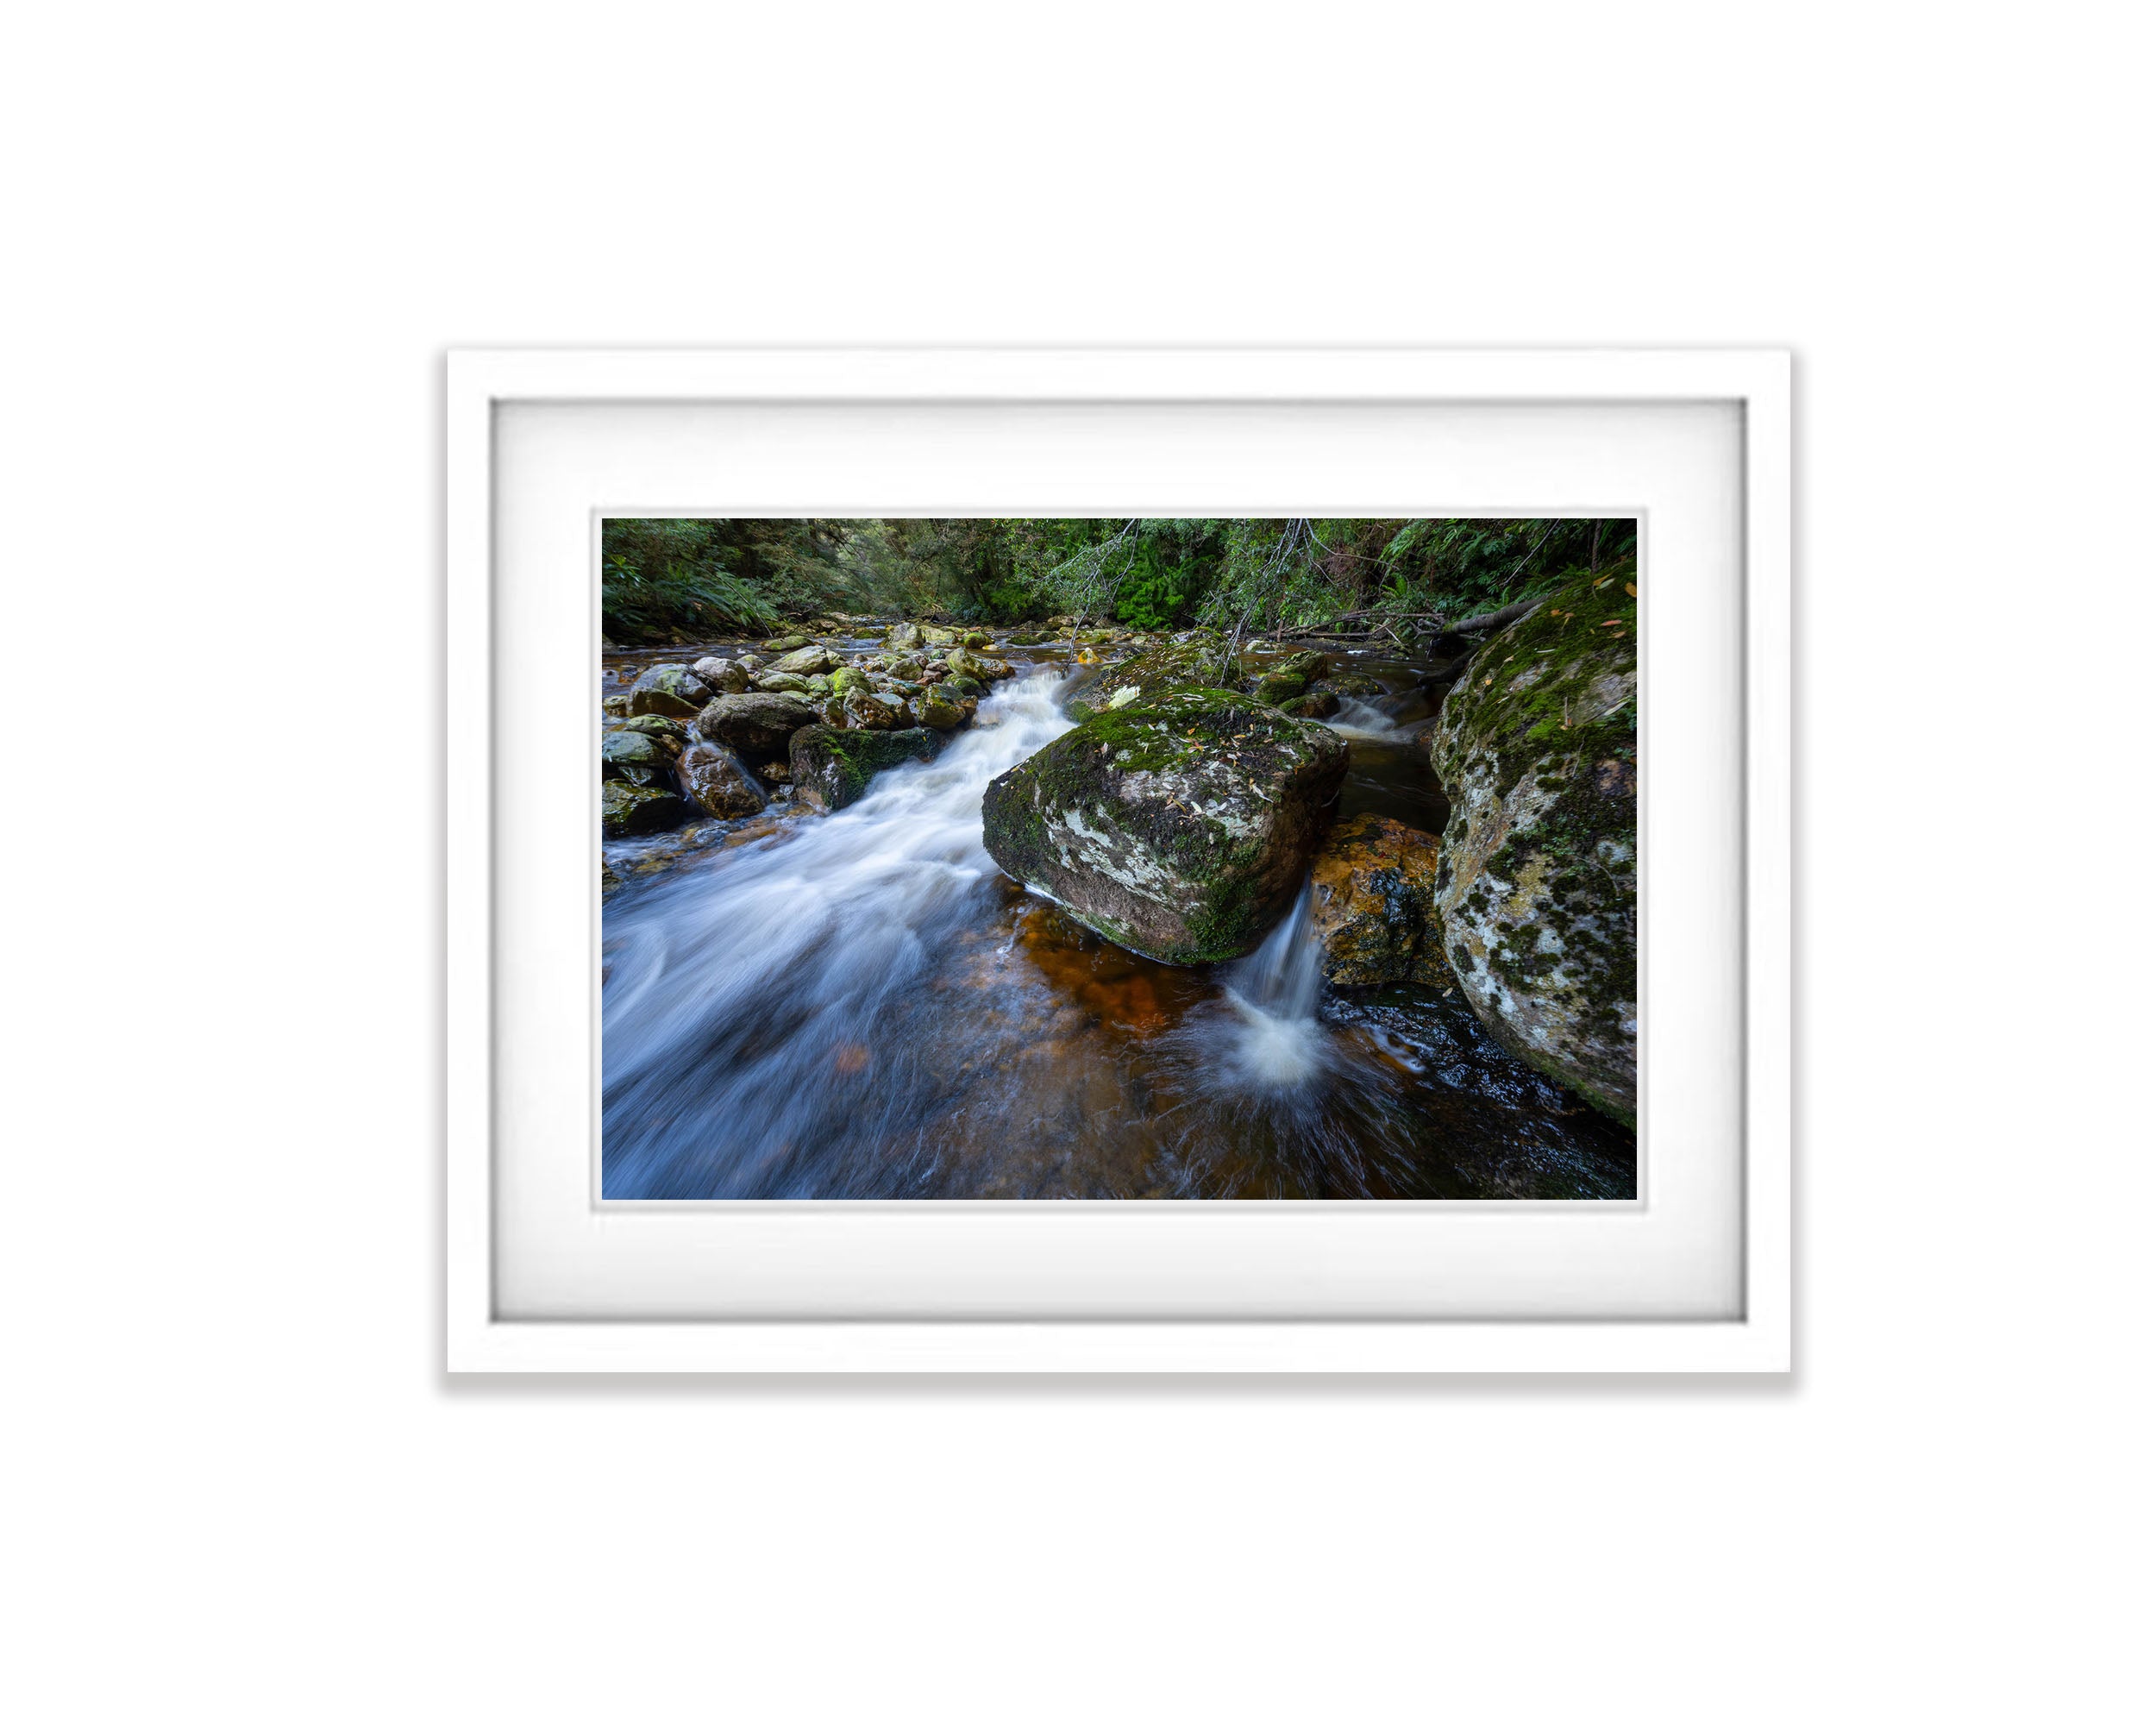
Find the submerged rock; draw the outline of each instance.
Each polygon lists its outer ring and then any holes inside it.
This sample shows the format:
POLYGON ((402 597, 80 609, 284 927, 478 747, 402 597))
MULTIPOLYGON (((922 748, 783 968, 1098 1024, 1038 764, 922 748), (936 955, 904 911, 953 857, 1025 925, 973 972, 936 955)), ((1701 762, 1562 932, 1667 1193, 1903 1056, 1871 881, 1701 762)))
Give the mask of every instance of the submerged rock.
POLYGON ((1294 898, 1321 836, 1348 764, 1345 743, 1326 727, 1290 718, 1236 693, 1185 688, 1152 701, 1099 712, 989 785, 983 804, 984 843, 1006 873, 1055 900, 1111 940, 1163 963, 1190 963, 1233 958, 1254 949, 1294 898))
POLYGON ((710 741, 723 743, 752 758, 784 753, 790 735, 803 726, 816 722, 819 712, 812 703, 790 693, 749 693, 724 695, 711 701, 698 714, 693 728, 698 735, 710 741))
POLYGON ((766 806, 766 796, 740 758, 727 747, 701 740, 685 749, 675 770, 686 795, 705 812, 719 817, 732 817, 758 813, 766 806))
POLYGON ((693 717, 710 698, 710 691, 684 664, 655 666, 639 677, 628 692, 628 711, 631 716, 648 714, 683 717, 693 717))
POLYGON ((1435 900, 1435 882, 1442 856, 1442 842, 1438 837, 1374 813, 1344 819, 1328 836, 1312 864, 1313 932, 1323 948, 1326 980, 1337 986, 1364 987, 1403 981, 1448 987, 1452 982, 1435 900))
POLYGON ((843 730, 818 724, 793 733, 789 750, 789 763, 797 796, 811 806, 834 812, 859 800, 877 772, 907 761, 933 759, 945 739, 932 731, 920 728, 881 731, 843 730))
POLYGON ((1432 762, 1451 802, 1437 888, 1450 962, 1471 1006, 1495 1038, 1526 1063, 1629 1123, 1636 1113, 1637 665, 1635 601, 1629 586, 1608 579, 1576 582, 1491 639, 1446 698, 1432 738, 1432 762))
POLYGON ((670 787, 636 785, 622 780, 610 780, 601 787, 601 821, 603 834, 614 838, 662 831, 680 823, 691 814, 690 806, 670 787))

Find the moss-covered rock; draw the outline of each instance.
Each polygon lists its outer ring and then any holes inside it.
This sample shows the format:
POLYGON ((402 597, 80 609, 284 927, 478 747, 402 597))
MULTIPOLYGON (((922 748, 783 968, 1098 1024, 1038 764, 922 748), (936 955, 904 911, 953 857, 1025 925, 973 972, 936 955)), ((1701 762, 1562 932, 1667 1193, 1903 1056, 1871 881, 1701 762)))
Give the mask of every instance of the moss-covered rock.
POLYGON ((1006 873, 1050 896, 1111 940, 1164 963, 1189 963, 1231 958, 1255 949, 1294 896, 1328 819, 1347 765, 1347 749, 1335 733, 1227 691, 1181 688, 1154 700, 1100 712, 990 784, 983 802, 984 843, 1006 873))
POLYGON ((648 714, 692 718, 711 697, 711 693, 685 664, 670 664, 653 667, 640 676, 628 692, 628 711, 631 716, 648 714))
POLYGON ((1086 674, 1072 689, 1096 710, 1152 699, 1181 687, 1220 687, 1229 680, 1225 641, 1209 631, 1193 631, 1188 637, 1157 644, 1121 663, 1086 674))
POLYGON ((887 630, 884 637, 886 647, 894 652, 912 651, 921 644, 922 632, 919 626, 911 622, 901 621, 887 630))
POLYGON ((1488 643, 1447 696, 1432 737, 1432 762, 1452 804, 1436 888, 1449 959, 1468 1000, 1497 1039, 1530 1064, 1627 1122, 1636 1112, 1637 605, 1630 585, 1608 577, 1566 587, 1488 643))
POLYGON ((799 696, 788 693, 752 693, 722 696, 710 702, 698 715, 693 729, 704 739, 724 743, 752 759, 785 753, 787 740, 795 731, 818 719, 818 708, 799 696))
POLYGON ((945 739, 924 727, 899 730, 842 730, 818 724, 793 733, 789 750, 789 762, 797 795, 812 806, 835 812, 859 800, 877 772, 907 761, 933 759, 945 739))
POLYGON ((1339 698, 1331 691, 1321 689, 1279 703, 1282 710, 1295 717, 1314 719, 1330 718, 1340 710, 1339 698))
POLYGON ((771 693, 805 694, 811 692, 812 685, 808 678, 797 674, 771 670, 760 673, 755 679, 753 686, 756 691, 771 693))
POLYGON ((1433 895, 1443 847, 1438 837, 1372 813, 1341 820, 1321 846, 1312 866, 1313 933, 1323 947, 1323 974, 1335 986, 1371 986, 1403 981, 1447 986, 1452 982, 1433 895))
POLYGON ((808 637, 804 634, 791 633, 764 641, 761 645, 764 654, 781 655, 799 649, 811 644, 808 637))
POLYGON ((676 766, 677 777, 686 797, 710 815, 729 818, 761 812, 768 799, 739 756, 724 746, 699 740, 686 749, 676 766))
POLYGON ((1254 698, 1267 705, 1280 706, 1303 694, 1306 688, 1306 680, 1300 676, 1283 672, 1272 672, 1257 678, 1252 691, 1254 698))
POLYGON ((1330 693, 1340 697, 1372 699, 1382 696, 1388 693, 1386 685, 1376 677, 1362 673, 1344 672, 1330 674, 1311 684, 1307 693, 1330 693))
POLYGON ((919 724, 933 731, 948 732, 963 725, 973 715, 976 705, 972 699, 954 698, 949 693, 947 687, 931 687, 923 690, 912 702, 919 724))
POLYGON ((745 692, 749 686, 749 673, 739 662, 714 656, 708 656, 696 662, 693 668, 693 674, 713 694, 745 692))
POLYGON ((691 807, 669 787, 636 785, 619 779, 608 781, 601 787, 601 822, 603 833, 608 837, 621 837, 661 831, 680 824, 692 813, 691 807))
POLYGON ((685 725, 676 718, 657 715, 644 715, 632 718, 618 727, 620 731, 644 735, 655 738, 672 754, 689 741, 689 734, 685 725))
POLYGON ((843 662, 837 656, 824 646, 812 644, 787 653, 774 661, 768 668, 768 673, 788 674, 803 678, 832 670, 843 662))
POLYGON ((602 740, 600 753, 602 778, 642 786, 662 782, 668 775, 673 759, 655 737, 624 728, 609 733, 602 740))
POLYGON ((946 662, 954 675, 962 676, 984 684, 1011 677, 1015 674, 1015 668, 1008 662, 977 653, 968 647, 962 646, 951 649, 946 656, 946 662))

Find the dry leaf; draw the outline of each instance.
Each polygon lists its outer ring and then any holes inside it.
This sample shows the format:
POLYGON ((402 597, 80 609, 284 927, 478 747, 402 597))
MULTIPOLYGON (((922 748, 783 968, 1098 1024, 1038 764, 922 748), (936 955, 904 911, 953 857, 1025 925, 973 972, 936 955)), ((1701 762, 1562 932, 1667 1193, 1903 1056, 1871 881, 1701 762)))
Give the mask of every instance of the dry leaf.
POLYGON ((1628 595, 1637 597, 1638 590, 1635 584, 1629 582, 1626 584, 1625 590, 1628 595))

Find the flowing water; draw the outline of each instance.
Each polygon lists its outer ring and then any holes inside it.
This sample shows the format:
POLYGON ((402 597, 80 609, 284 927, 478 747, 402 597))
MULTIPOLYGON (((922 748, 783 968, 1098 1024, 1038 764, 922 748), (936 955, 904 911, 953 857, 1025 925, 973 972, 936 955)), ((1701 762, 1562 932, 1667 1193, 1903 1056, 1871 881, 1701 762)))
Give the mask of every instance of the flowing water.
MULTIPOLYGON (((1163 967, 1112 945, 1003 876, 981 844, 980 805, 988 781, 1067 731, 1056 670, 1037 665, 1000 688, 937 760, 884 773, 859 803, 829 817, 774 815, 606 848, 624 881, 605 912, 603 1189, 607 1198, 1078 1198, 1631 1196, 1632 1138, 1503 1053, 1456 994, 1406 986, 1344 998, 1326 988, 1309 926, 1308 888, 1257 952, 1227 966, 1163 967)), ((1444 803, 1421 755, 1413 699, 1351 705, 1335 722, 1351 748, 1343 806, 1441 827, 1444 803)))

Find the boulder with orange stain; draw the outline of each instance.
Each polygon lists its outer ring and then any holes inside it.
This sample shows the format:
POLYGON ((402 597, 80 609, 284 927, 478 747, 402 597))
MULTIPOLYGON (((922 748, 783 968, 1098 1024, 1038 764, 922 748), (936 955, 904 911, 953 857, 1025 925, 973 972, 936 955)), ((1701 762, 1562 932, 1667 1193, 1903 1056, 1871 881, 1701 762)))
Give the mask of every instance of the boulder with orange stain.
POLYGON ((1313 932, 1324 948, 1323 970, 1329 983, 1350 988, 1410 981, 1444 988, 1453 982, 1435 900, 1435 884, 1443 848, 1439 837, 1379 815, 1363 814, 1340 822, 1319 851, 1312 867, 1313 932))

